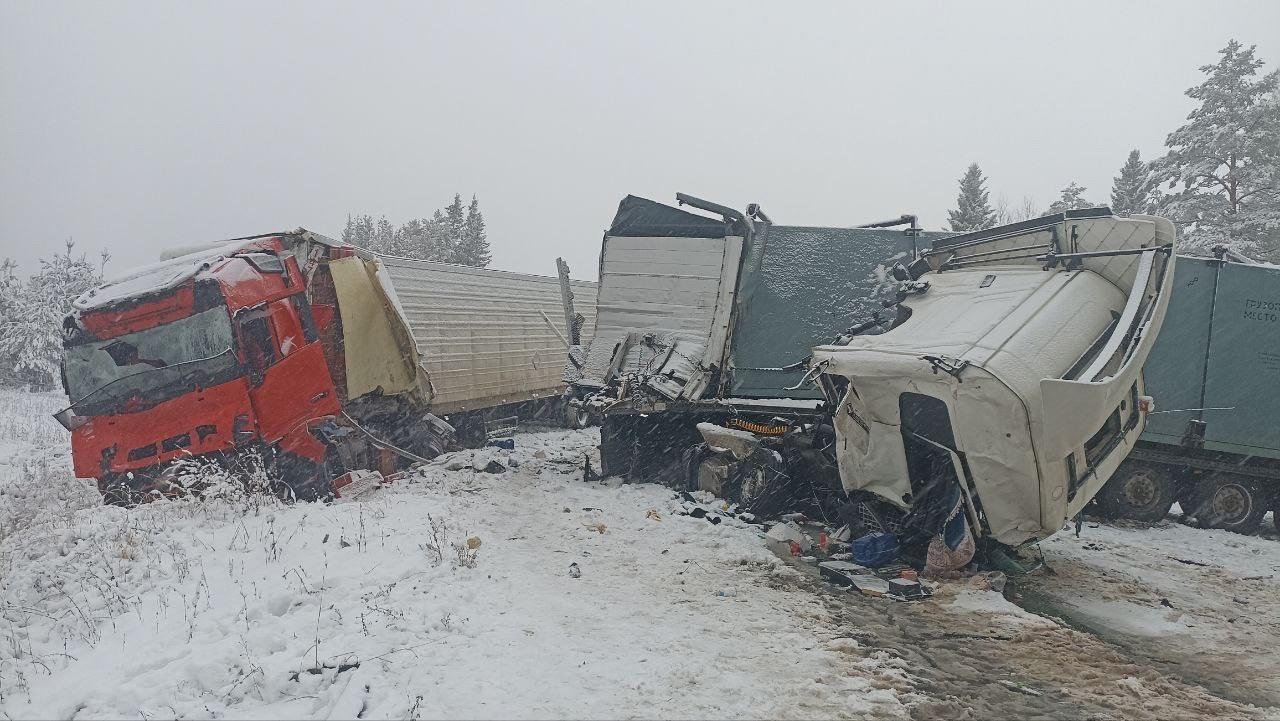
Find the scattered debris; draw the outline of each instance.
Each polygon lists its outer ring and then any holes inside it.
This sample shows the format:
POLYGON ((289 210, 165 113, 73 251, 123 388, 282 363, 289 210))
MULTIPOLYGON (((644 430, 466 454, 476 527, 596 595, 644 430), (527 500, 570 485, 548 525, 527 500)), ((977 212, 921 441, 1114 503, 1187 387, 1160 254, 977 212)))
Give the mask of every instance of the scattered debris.
POLYGON ((585 528, 596 531, 601 534, 606 533, 607 529, 607 525, 602 522, 597 522, 593 523, 587 523, 583 524, 585 528))
POLYGON ((335 479, 332 484, 336 498, 351 499, 375 489, 380 488, 385 480, 380 472, 368 470, 355 470, 346 473, 335 479))
POLYGON ((486 443, 486 446, 508 450, 514 450, 515 446, 515 442, 514 438, 502 438, 500 439, 491 440, 486 443))
POLYGON ((568 573, 571 578, 578 578, 581 576, 581 572, 580 568, 576 562, 572 562, 569 567, 568 573))
POLYGON ((650 508, 646 514, 646 518, 656 521, 661 521, 662 519, 660 515, 656 509, 650 508))
POLYGON ((887 533, 873 533, 854 540, 852 546, 855 561, 862 565, 874 568, 890 563, 898 557, 899 549, 896 537, 887 533))
POLYGON ((811 539, 793 522, 788 521, 774 525, 766 534, 772 550, 779 555, 801 555, 795 551, 806 552, 813 546, 811 539))
POLYGON ((466 540, 466 545, 469 550, 475 550, 479 549, 482 544, 481 538, 475 536, 471 536, 466 540))
POLYGON ((923 585, 917 580, 912 580, 899 577, 887 581, 889 589, 890 596, 907 600, 917 600, 925 597, 926 595, 923 585))

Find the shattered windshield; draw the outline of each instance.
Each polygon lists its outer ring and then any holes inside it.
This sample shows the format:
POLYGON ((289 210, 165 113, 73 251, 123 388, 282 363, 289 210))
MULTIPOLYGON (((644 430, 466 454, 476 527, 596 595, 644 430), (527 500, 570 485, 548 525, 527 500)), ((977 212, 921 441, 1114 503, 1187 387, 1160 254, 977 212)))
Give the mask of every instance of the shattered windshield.
POLYGON ((188 317, 153 328, 71 348, 65 352, 64 375, 67 393, 79 415, 89 415, 136 410, 176 396, 194 387, 215 385, 234 378, 240 371, 233 349, 233 329, 227 310, 220 305, 188 317))

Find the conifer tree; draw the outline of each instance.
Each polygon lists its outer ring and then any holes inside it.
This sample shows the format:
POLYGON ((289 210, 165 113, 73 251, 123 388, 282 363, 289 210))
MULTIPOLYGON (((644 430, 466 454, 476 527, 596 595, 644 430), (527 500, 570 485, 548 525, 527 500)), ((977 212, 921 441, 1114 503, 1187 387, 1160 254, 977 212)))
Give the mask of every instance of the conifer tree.
MULTIPOLYGON (((74 256, 74 241, 67 239, 65 252, 40 261, 41 268, 24 285, 13 278, 13 264, 7 264, 4 271, 9 279, 4 282, 3 291, 7 296, 0 305, 5 310, 0 320, 0 357, 15 377, 39 387, 52 387, 58 382, 63 346, 63 319, 71 310, 71 301, 101 282, 101 270, 81 256, 74 256)), ((103 252, 104 265, 109 256, 103 252)))
POLYGON ((1124 214, 1145 213, 1150 210, 1152 190, 1147 164, 1141 161, 1139 151, 1135 149, 1129 153, 1126 163, 1120 168, 1120 174, 1113 179, 1113 187, 1111 193, 1111 207, 1114 212, 1124 214))
POLYGON ((473 195, 464 221, 461 240, 456 250, 455 262, 466 265, 477 267, 486 267, 491 260, 484 220, 475 195, 473 195))
POLYGON ((1087 200, 1082 196, 1088 189, 1073 182, 1062 190, 1060 198, 1051 204, 1045 212, 1046 215, 1064 212, 1063 211, 1095 207, 1093 203, 1087 200))
POLYGON ((1199 68, 1206 76, 1204 82, 1187 90, 1186 95, 1200 103, 1187 117, 1188 122, 1170 134, 1166 140, 1167 154, 1152 165, 1159 177, 1173 192, 1164 199, 1160 211, 1180 225, 1184 247, 1206 249, 1222 243, 1244 254, 1265 255, 1273 250, 1280 230, 1280 70, 1257 77, 1264 63, 1255 57, 1255 46, 1246 47, 1233 39, 1220 52, 1219 62, 1199 68))
POLYGON ((985 187, 986 181, 977 163, 972 163, 959 181, 960 189, 957 200, 957 210, 948 211, 950 230, 958 232, 967 232, 992 227, 996 221, 996 213, 989 205, 989 194, 985 187))

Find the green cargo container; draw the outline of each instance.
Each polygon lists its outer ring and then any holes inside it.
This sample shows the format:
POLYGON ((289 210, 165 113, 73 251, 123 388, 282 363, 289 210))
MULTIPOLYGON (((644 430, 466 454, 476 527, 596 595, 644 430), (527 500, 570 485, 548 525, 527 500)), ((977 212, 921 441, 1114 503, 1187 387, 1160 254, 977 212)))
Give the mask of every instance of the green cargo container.
POLYGON ((1156 399, 1157 413, 1151 414, 1143 440, 1180 447, 1188 433, 1188 421, 1203 421, 1203 449, 1280 459, 1280 267, 1242 264, 1194 257, 1178 257, 1175 276, 1175 291, 1161 332, 1144 371, 1148 393, 1156 399))
POLYGON ((1153 521, 1163 518, 1176 498, 1186 516, 1205 526, 1252 534, 1259 526, 1267 509, 1280 506, 1280 267, 1237 263, 1217 259, 1180 256, 1176 263, 1174 292, 1160 334, 1144 368, 1145 386, 1156 403, 1139 444, 1098 497, 1099 510, 1107 515, 1153 521))

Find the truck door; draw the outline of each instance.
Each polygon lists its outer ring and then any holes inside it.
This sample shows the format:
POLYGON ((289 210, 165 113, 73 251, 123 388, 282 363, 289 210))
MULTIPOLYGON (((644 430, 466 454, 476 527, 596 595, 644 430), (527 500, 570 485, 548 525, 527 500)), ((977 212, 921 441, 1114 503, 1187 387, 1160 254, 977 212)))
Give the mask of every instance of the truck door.
POLYGON ((238 314, 237 321, 250 381, 250 398, 256 414, 261 437, 268 443, 282 441, 283 449, 311 456, 316 453, 315 444, 308 441, 308 421, 338 414, 339 405, 318 338, 304 300, 298 294, 238 314))

